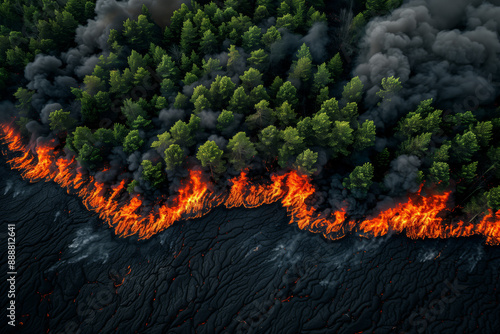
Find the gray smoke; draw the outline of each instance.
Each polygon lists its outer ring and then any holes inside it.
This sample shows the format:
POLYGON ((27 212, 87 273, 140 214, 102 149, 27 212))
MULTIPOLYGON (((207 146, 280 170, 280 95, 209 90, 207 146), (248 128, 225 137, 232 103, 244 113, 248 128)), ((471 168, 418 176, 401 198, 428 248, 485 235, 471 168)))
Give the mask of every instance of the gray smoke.
POLYGON ((326 50, 326 46, 329 41, 327 34, 328 28, 326 23, 322 22, 317 22, 309 30, 307 35, 303 36, 291 33, 286 30, 282 30, 282 39, 272 44, 271 47, 270 59, 271 65, 276 65, 286 57, 296 52, 304 42, 309 48, 314 61, 314 62, 319 63, 324 61, 327 53, 326 50))
MULTIPOLYGON (((353 76, 359 76, 363 83, 366 94, 364 102, 368 110, 360 119, 374 119, 380 134, 384 128, 392 128, 400 117, 413 110, 423 100, 433 98, 435 107, 461 109, 456 111, 472 110, 480 105, 492 102, 500 91, 493 86, 500 76, 500 0, 485 2, 478 0, 411 0, 385 17, 377 17, 367 24, 365 34, 360 43, 358 63, 353 72, 353 76), (381 101, 376 94, 381 88, 381 79, 392 76, 399 77, 403 87, 399 92, 386 101, 381 101), (476 101, 475 105, 469 105, 471 100, 476 101)), ((394 159, 381 184, 373 184, 366 199, 358 200, 355 193, 348 192, 343 186, 341 182, 345 175, 333 175, 329 190, 329 202, 334 210, 348 205, 350 214, 366 215, 367 210, 378 210, 395 204, 399 198, 405 198, 408 192, 412 193, 418 190, 418 170, 423 162, 417 156, 401 155, 394 159)), ((375 149, 380 152, 385 147, 395 147, 399 142, 394 138, 376 138, 375 149)))
POLYGON ((302 38, 302 42, 306 44, 310 49, 311 54, 314 60, 319 63, 326 59, 327 54, 326 50, 326 46, 329 41, 327 33, 328 32, 328 28, 326 24, 322 22, 318 23, 315 23, 310 29, 307 35, 302 38))
POLYGON ((67 75, 66 71, 61 68, 63 64, 61 60, 53 56, 38 55, 33 62, 28 64, 25 69, 25 78, 30 81, 27 86, 28 89, 35 91, 32 100, 32 104, 36 110, 41 111, 47 103, 60 102, 65 98, 71 95, 71 87, 75 87, 78 85, 77 80, 72 77, 67 75))
POLYGON ((143 5, 147 6, 152 17, 155 22, 163 28, 167 25, 173 11, 180 7, 184 0, 130 0, 126 2, 119 2, 115 0, 97 0, 95 9, 96 18, 88 21, 87 26, 80 26, 77 30, 76 42, 91 47, 98 47, 101 49, 106 49, 106 44, 110 29, 118 29, 127 18, 137 18, 141 11, 143 5))
POLYGON ((173 109, 165 109, 161 110, 159 114, 159 118, 162 122, 164 128, 168 130, 179 120, 183 120, 184 119, 186 114, 185 110, 172 108, 173 109))
POLYGON ((220 111, 216 112, 209 110, 202 110, 198 115, 199 118, 200 116, 200 128, 208 130, 212 130, 212 131, 216 129, 217 122, 217 118, 218 118, 221 112, 220 111))
POLYGON ((139 167, 142 161, 140 152, 136 151, 129 155, 128 160, 128 167, 129 171, 136 171, 139 167))
POLYGON ((224 150, 226 147, 228 143, 228 140, 221 136, 219 136, 215 134, 211 135, 210 135, 207 140, 210 141, 214 141, 221 150, 224 150))
POLYGON ((37 111, 41 111, 47 103, 58 102, 65 106, 62 100, 74 98, 69 88, 78 86, 77 78, 81 78, 92 73, 100 55, 105 55, 109 54, 107 43, 110 29, 119 29, 127 18, 135 19, 141 12, 142 5, 145 4, 149 9, 153 19, 161 26, 165 26, 168 19, 171 15, 183 2, 182 0, 131 0, 124 2, 119 2, 115 0, 97 0, 95 9, 96 17, 88 21, 86 25, 77 27, 75 40, 78 46, 62 53, 59 57, 38 54, 32 63, 28 64, 25 70, 25 77, 29 81, 27 88, 35 91, 33 98, 33 105, 37 111))
POLYGON ((32 135, 32 139, 40 137, 41 135, 45 135, 47 131, 46 130, 39 122, 35 121, 31 121, 26 124, 26 128, 32 135))
POLYGON ((462 101, 467 97, 479 98, 481 103, 491 102, 496 96, 492 81, 498 81, 500 74, 500 61, 498 56, 500 52, 500 9, 498 0, 492 0, 488 3, 477 0, 439 0, 412 0, 385 17, 376 18, 367 25, 365 36, 362 40, 359 64, 354 71, 354 75, 360 77, 367 89, 365 104, 371 109, 364 117, 374 119, 379 127, 390 126, 402 115, 414 108, 421 100, 433 98, 436 104, 444 108, 450 107, 452 102, 462 101), (375 93, 380 90, 382 77, 398 76, 403 85, 403 89, 389 101, 377 105, 380 100, 375 93), (478 85, 482 85, 489 94, 477 96, 478 85))
POLYGON ((54 104, 48 104, 42 109, 41 114, 41 119, 42 123, 47 124, 49 123, 49 115, 54 111, 62 109, 62 108, 61 104, 57 103, 52 103, 54 104))
POLYGON ((420 167, 421 161, 415 156, 401 155, 391 162, 391 168, 389 173, 384 177, 384 184, 389 190, 389 195, 394 196, 400 196, 405 194, 408 192, 414 192, 418 190, 417 178, 418 168, 420 167))
POLYGON ((82 78, 88 75, 92 74, 93 71, 95 67, 98 63, 99 61, 99 57, 95 55, 93 55, 83 60, 82 65, 78 65, 75 70, 75 74, 79 77, 82 78))

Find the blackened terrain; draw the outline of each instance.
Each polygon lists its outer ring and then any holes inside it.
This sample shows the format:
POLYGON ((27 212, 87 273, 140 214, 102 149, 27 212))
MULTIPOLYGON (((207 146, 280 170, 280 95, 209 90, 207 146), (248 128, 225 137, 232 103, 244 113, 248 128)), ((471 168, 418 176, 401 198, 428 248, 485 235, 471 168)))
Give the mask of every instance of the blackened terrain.
POLYGON ((1 328, 20 333, 354 333, 497 333, 500 326, 500 248, 484 246, 481 239, 429 240, 414 241, 401 236, 367 239, 351 237, 332 242, 288 225, 285 210, 276 204, 253 209, 217 209, 201 219, 177 223, 166 231, 146 241, 119 238, 92 213, 86 210, 76 196, 70 196, 53 183, 27 183, 8 167, 3 156, 0 161, 1 269, 6 274, 7 223, 15 223, 17 236, 17 328, 8 328, 6 316, 7 285, 4 279, 0 287, 3 313, 1 328))

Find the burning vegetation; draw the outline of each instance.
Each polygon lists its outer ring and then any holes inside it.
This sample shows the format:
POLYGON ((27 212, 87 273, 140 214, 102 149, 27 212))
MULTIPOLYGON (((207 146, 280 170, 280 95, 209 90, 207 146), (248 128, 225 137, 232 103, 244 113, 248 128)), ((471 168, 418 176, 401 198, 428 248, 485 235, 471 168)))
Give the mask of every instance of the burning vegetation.
POLYGON ((366 236, 381 236, 391 232, 404 233, 411 238, 438 238, 459 237, 477 235, 486 237, 486 243, 493 245, 500 244, 500 223, 497 216, 491 212, 479 221, 469 222, 447 222, 443 218, 449 211, 447 204, 451 192, 426 196, 421 195, 422 188, 406 202, 381 212, 374 218, 355 221, 349 221, 345 209, 325 216, 308 203, 308 199, 314 194, 315 190, 307 175, 292 171, 279 175, 271 175, 271 182, 263 184, 252 183, 243 170, 238 177, 231 179, 228 191, 217 193, 210 192, 208 182, 200 171, 191 170, 179 189, 177 195, 165 200, 146 205, 139 195, 132 196, 124 195, 126 180, 122 180, 117 186, 109 187, 77 169, 75 159, 66 155, 57 148, 53 141, 39 142, 34 149, 36 153, 31 153, 30 149, 23 145, 20 135, 10 125, 2 125, 3 139, 11 151, 23 154, 8 160, 13 168, 19 170, 23 177, 33 182, 38 180, 53 181, 80 197, 87 208, 94 211, 122 236, 136 235, 141 239, 148 238, 172 225, 175 221, 199 217, 207 213, 216 206, 224 205, 228 208, 241 207, 251 208, 280 201, 290 215, 290 224, 295 224, 301 229, 323 234, 328 239, 338 239, 350 233, 366 236))
POLYGON ((1 109, 2 130, 11 165, 30 181, 51 180, 81 197, 87 208, 93 210, 122 236, 149 238, 179 220, 200 217, 219 205, 250 208, 279 201, 287 209, 291 224, 335 240, 349 234, 368 236, 403 233, 412 238, 442 238, 480 235, 490 244, 499 244, 500 176, 500 113, 496 83, 500 75, 499 4, 480 1, 449 1, 456 11, 445 11, 433 1, 398 1, 334 2, 294 0, 276 1, 193 1, 190 5, 167 1, 128 1, 98 0, 94 7, 94 1, 72 0, 48 10, 35 25, 19 30, 16 21, 30 21, 27 7, 14 14, 0 35, 0 87, 5 87, 1 109), (30 32, 30 37, 23 36, 20 30, 30 32), (24 77, 17 72, 24 67, 24 77))

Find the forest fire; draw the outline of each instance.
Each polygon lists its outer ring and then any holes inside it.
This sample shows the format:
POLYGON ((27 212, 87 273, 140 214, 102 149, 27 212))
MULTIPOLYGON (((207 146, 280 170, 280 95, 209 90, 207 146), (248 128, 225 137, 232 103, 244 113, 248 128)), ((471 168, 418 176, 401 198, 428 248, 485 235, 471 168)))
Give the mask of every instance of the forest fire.
POLYGON ((377 217, 363 221, 358 228, 362 231, 369 232, 376 236, 385 235, 391 230, 399 233, 405 230, 408 237, 415 238, 428 237, 432 238, 445 237, 441 231, 442 225, 442 218, 438 215, 446 210, 446 203, 451 192, 447 192, 441 195, 436 195, 425 197, 421 195, 422 186, 414 198, 410 198, 408 202, 400 204, 394 208, 383 211, 377 217))
POLYGON ((53 140, 37 143, 34 153, 25 145, 13 126, 5 124, 1 126, 3 134, 2 138, 10 151, 21 155, 7 161, 12 168, 20 171, 22 176, 32 182, 40 180, 53 181, 82 198, 82 202, 89 210, 93 210, 121 236, 137 235, 141 239, 148 238, 170 226, 178 220, 200 217, 215 207, 223 204, 228 208, 240 207, 251 208, 280 201, 291 218, 289 223, 296 223, 300 229, 322 234, 327 238, 335 240, 344 236, 349 232, 366 236, 382 236, 391 232, 404 233, 412 239, 462 237, 477 235, 486 237, 486 244, 496 245, 500 244, 500 212, 496 214, 490 212, 478 222, 468 222, 448 223, 444 221, 450 192, 425 196, 421 194, 422 189, 405 202, 383 211, 375 217, 358 222, 348 221, 345 209, 324 215, 307 202, 315 192, 315 187, 310 183, 310 178, 295 171, 272 175, 270 183, 254 183, 250 181, 245 170, 239 176, 230 180, 231 185, 227 193, 216 194, 209 190, 209 183, 203 179, 202 171, 191 170, 188 177, 180 187, 176 196, 168 200, 146 205, 139 195, 130 196, 125 193, 126 180, 121 180, 119 184, 110 187, 83 173, 77 166, 75 159, 57 148, 57 143, 53 140))

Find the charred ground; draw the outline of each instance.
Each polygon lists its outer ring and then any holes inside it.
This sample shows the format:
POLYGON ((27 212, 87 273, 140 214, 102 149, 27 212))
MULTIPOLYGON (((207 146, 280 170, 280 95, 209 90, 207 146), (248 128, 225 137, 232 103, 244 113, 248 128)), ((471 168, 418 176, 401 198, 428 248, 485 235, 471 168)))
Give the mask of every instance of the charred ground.
MULTIPOLYGON (((203 173, 221 191, 245 168, 257 180, 295 168, 312 177, 318 191, 306 202, 325 214, 346 208, 349 216, 360 220, 407 199, 424 181, 429 192, 452 191, 447 223, 473 222, 500 209, 500 130, 499 98, 499 1, 407 1, 400 7, 401 1, 299 1, 201 1, 181 6, 181 1, 50 1, 22 6, 23 1, 4 0, 0 9, 2 24, 0 38, 1 125, 15 123, 32 153, 49 141, 57 142, 57 153, 78 160, 78 167, 111 189, 126 180, 129 193, 149 203, 168 194, 176 195, 191 168, 203 173)), ((179 222, 147 240, 120 239, 74 197, 50 183, 27 184, 1 161, 0 206, 4 223, 16 223, 18 238, 18 330, 23 332, 90 333, 101 332, 287 332, 395 332, 466 332, 495 333, 498 325, 499 248, 483 245, 484 238, 413 241, 397 235, 363 240, 350 235, 334 243, 289 226, 285 211, 277 204, 249 210, 217 208, 202 219, 179 222)))
MULTIPOLYGON (((228 333, 353 333, 358 331, 381 333, 497 333, 498 323, 500 276, 500 254, 497 247, 484 246, 481 239, 465 239, 413 241, 399 235, 370 239, 349 237, 333 242, 289 226, 285 210, 278 205, 270 205, 254 209, 216 209, 204 218, 177 223, 166 231, 146 241, 119 238, 96 217, 84 208, 78 198, 68 195, 53 183, 28 183, 7 167, 2 159, 0 185, 0 205, 2 209, 2 225, 16 223, 18 276, 17 289, 17 318, 22 324, 13 332, 26 333, 52 332, 57 333, 133 333, 228 333)), ((5 295, 6 285, 2 284, 0 294, 5 295)), ((2 268, 7 267, 3 256, 2 268)))

